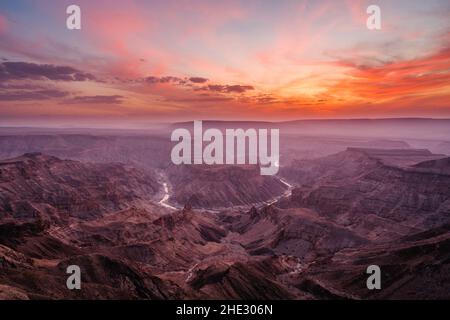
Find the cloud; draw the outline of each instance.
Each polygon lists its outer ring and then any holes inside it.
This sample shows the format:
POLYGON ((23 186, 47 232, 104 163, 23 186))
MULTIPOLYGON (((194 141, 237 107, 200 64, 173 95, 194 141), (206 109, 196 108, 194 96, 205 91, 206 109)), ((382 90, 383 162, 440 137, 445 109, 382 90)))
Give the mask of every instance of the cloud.
POLYGON ((206 82, 209 80, 206 78, 200 77, 196 77, 182 78, 174 76, 164 76, 160 77, 156 76, 149 76, 145 78, 144 77, 144 81, 150 84, 161 84, 170 83, 174 84, 190 86, 189 82, 196 84, 201 84, 206 82))
POLYGON ((205 89, 210 91, 226 93, 243 93, 250 90, 254 90, 254 86, 244 85, 209 85, 201 89, 205 90, 205 89))
POLYGON ((185 98, 169 98, 166 100, 172 102, 193 103, 211 103, 224 102, 228 102, 234 100, 234 99, 230 97, 226 97, 212 96, 211 97, 205 96, 197 96, 199 97, 185 98))
POLYGON ((208 81, 208 79, 201 77, 190 77, 189 80, 194 83, 204 83, 208 81))
POLYGON ((249 85, 228 85, 210 84, 206 86, 194 86, 203 84, 209 81, 209 79, 201 77, 195 77, 183 78, 172 76, 166 76, 160 77, 154 76, 151 76, 144 78, 144 82, 151 84, 171 84, 178 85, 186 87, 194 87, 194 91, 210 91, 224 93, 243 93, 247 91, 254 90, 254 87, 249 85), (191 82, 192 84, 188 83, 191 82))
POLYGON ((64 103, 69 104, 121 104, 124 97, 119 95, 96 95, 94 96, 77 96, 70 99, 65 100, 64 103))
POLYGON ((0 82, 0 89, 9 90, 32 90, 45 89, 49 89, 46 87, 42 86, 31 83, 27 83, 11 81, 12 82, 0 82))
POLYGON ((48 89, 46 90, 20 91, 8 91, 0 93, 0 101, 23 101, 42 100, 46 100, 54 98, 60 98, 68 96, 69 94, 68 92, 62 91, 55 89, 48 89))
POLYGON ((269 94, 265 94, 267 95, 261 95, 257 97, 256 98, 256 102, 259 104, 273 104, 279 102, 279 100, 278 99, 274 97, 269 94))
POLYGON ((82 81, 95 80, 95 77, 91 74, 82 72, 74 68, 67 66, 61 66, 49 64, 40 64, 24 62, 4 62, 0 64, 0 80, 4 81, 15 80, 22 80, 26 79, 33 80, 39 80, 46 79, 56 81, 82 81))
POLYGON ((239 85, 230 85, 226 86, 225 92, 230 93, 243 93, 250 90, 254 90, 254 87, 252 86, 247 85, 243 86, 239 85))
POLYGON ((8 22, 6 18, 5 16, 4 18, 4 16, 0 14, 0 33, 6 32, 8 29, 8 22))
POLYGON ((345 60, 337 61, 336 65, 347 68, 347 73, 348 77, 336 84, 331 90, 341 94, 347 92, 354 96, 371 101, 381 101, 384 99, 405 99, 409 96, 425 95, 429 94, 432 96, 438 92, 448 92, 448 85, 450 81, 450 47, 427 56, 409 60, 401 60, 389 62, 375 66, 362 63, 358 63, 357 57, 353 61, 345 60))
POLYGON ((154 76, 150 76, 144 79, 145 81, 146 82, 150 84, 156 84, 163 83, 161 84, 168 83, 173 83, 180 84, 185 82, 184 80, 178 77, 170 76, 158 77, 154 76))

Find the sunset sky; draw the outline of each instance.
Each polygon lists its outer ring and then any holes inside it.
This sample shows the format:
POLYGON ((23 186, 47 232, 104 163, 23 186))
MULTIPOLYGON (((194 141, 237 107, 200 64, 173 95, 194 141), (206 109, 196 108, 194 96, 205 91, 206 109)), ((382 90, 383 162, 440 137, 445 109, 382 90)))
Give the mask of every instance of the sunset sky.
POLYGON ((0 8, 0 125, 120 125, 142 125, 153 122, 201 119, 284 120, 315 118, 450 117, 450 0, 362 1, 355 0, 305 1, 300 0, 284 1, 182 1, 121 1, 1 0, 0 8), (66 7, 71 4, 80 5, 82 12, 82 30, 67 30, 66 25, 66 7), (382 30, 368 30, 366 9, 372 3, 381 7, 382 30))

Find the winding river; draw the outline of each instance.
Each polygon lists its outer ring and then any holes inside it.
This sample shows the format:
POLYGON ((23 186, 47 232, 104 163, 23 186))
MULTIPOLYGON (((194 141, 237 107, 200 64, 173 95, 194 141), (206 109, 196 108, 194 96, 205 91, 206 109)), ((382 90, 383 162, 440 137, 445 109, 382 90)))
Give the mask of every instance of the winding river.
MULTIPOLYGON (((283 198, 289 197, 292 193, 292 188, 293 190, 294 186, 288 183, 288 182, 281 178, 277 177, 281 183, 282 183, 287 186, 287 190, 282 194, 281 195, 274 198, 263 203, 255 204, 258 207, 266 206, 267 205, 271 205, 283 198)), ((163 181, 163 187, 164 195, 163 197, 159 202, 160 205, 168 209, 175 210, 179 210, 180 208, 175 207, 169 204, 168 201, 170 197, 169 188, 167 183, 163 181)), ((207 210, 209 209, 204 209, 207 210)))
POLYGON ((169 204, 168 205, 168 201, 170 197, 168 185, 166 182, 163 183, 164 195, 163 197, 159 202, 160 205, 169 209, 176 210, 178 210, 179 209, 169 204))

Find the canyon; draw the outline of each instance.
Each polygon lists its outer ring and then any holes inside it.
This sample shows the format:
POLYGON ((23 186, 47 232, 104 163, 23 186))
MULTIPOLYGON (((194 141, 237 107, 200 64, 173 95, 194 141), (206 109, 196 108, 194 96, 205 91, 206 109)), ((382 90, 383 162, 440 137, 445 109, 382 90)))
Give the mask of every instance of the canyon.
MULTIPOLYGON (((257 165, 217 165, 175 166, 164 161, 170 153, 170 145, 159 135, 102 134, 82 135, 75 133, 6 135, 0 137, 0 222, 0 299, 445 299, 449 299, 450 223, 450 161, 447 153, 435 153, 399 140, 349 138, 311 137, 301 146, 299 138, 283 136, 298 142, 281 145, 281 158, 286 158, 277 176, 261 176, 257 165), (367 290, 365 269, 372 264, 379 265, 383 273, 382 290, 367 290), (65 269, 70 265, 79 265, 82 273, 82 290, 67 290, 65 269)), ((430 148, 440 145, 432 141, 430 148)))

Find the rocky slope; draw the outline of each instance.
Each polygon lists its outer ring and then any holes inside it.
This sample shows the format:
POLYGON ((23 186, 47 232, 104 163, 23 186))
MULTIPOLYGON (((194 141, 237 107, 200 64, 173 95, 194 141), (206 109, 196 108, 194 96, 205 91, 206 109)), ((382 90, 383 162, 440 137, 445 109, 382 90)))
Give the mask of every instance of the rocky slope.
POLYGON ((250 298, 254 299, 296 297, 298 293, 292 293, 271 273, 272 269, 263 268, 239 243, 227 240, 229 229, 221 226, 219 218, 213 214, 194 211, 188 206, 183 210, 166 213, 152 199, 159 187, 151 175, 119 164, 100 165, 63 160, 40 154, 27 154, 21 157, 1 162, 0 252, 0 296, 4 299, 40 299, 44 298, 93 299, 164 299, 187 298, 250 298), (71 291, 66 288, 66 267, 73 264, 80 265, 82 272, 82 291, 71 291), (202 272, 204 266, 214 274, 218 270, 221 277, 202 272), (28 204, 19 209, 17 201, 28 204))
POLYGON ((102 134, 59 133, 57 129, 56 132, 48 132, 21 135, 17 134, 4 135, 0 135, 0 159, 13 158, 26 153, 40 152, 63 159, 79 160, 85 162, 108 163, 115 162, 119 162, 133 165, 140 168, 149 169, 167 166, 170 159, 170 154, 171 146, 169 133, 147 134, 139 133, 130 134, 122 133, 120 130, 110 134, 106 132, 102 134))
POLYGON ((272 199, 282 194, 286 189, 286 185, 279 181, 276 177, 270 176, 261 176, 259 167, 255 165, 216 165, 212 166, 204 165, 181 165, 179 166, 170 166, 167 171, 168 177, 171 183, 173 194, 172 198, 175 203, 181 205, 188 203, 194 207, 199 208, 223 208, 237 206, 246 206, 267 201, 272 199))
POLYGON ((318 260, 303 272, 296 274, 292 281, 297 288, 322 298, 341 299, 351 298, 370 299, 450 299, 450 225, 446 224, 440 227, 400 239, 394 242, 367 246, 363 248, 343 250, 335 255, 318 260), (365 283, 367 277, 366 270, 368 265, 376 265, 380 267, 382 276, 381 281, 382 290, 367 290, 365 283))
POLYGON ((450 221, 450 176, 445 172, 448 161, 434 159, 443 157, 421 150, 387 150, 353 149, 313 161, 304 161, 284 170, 283 174, 298 186, 293 190, 291 198, 282 205, 289 207, 304 207, 312 209, 340 224, 349 227, 360 235, 370 233, 371 238, 391 239, 414 232, 442 225, 450 221), (424 158, 433 159, 422 162, 424 158), (439 171, 433 168, 439 165, 439 171))
POLYGON ((280 209, 273 205, 259 209, 253 208, 247 213, 240 212, 233 215, 228 212, 222 215, 223 223, 234 233, 230 238, 240 243, 251 255, 287 255, 296 257, 304 261, 312 261, 318 256, 335 252, 347 247, 356 247, 368 243, 368 240, 345 228, 323 218, 313 211, 306 209, 280 209))
MULTIPOLYGON (((352 149, 343 153, 284 169, 285 176, 298 184, 293 194, 271 205, 245 210, 238 207, 213 212, 193 208, 189 197, 183 210, 168 210, 158 205, 160 186, 152 174, 119 164, 94 164, 63 160, 40 154, 30 154, 0 163, 0 299, 275 299, 448 298, 449 245, 450 233, 447 208, 450 191, 445 169, 448 162, 422 151, 394 152, 352 149), (365 270, 369 264, 378 264, 383 272, 382 291, 367 291, 365 270), (82 289, 71 291, 66 288, 66 267, 74 264, 80 266, 82 273, 82 289)), ((255 201, 254 195, 267 184, 267 197, 272 190, 272 181, 258 180, 251 168, 235 168, 232 174, 219 168, 180 175, 172 172, 172 179, 178 178, 190 187, 185 192, 198 190, 198 205, 211 205, 224 199, 247 199, 255 201), (199 185, 202 180, 208 187, 203 190, 199 185)))
POLYGON ((83 163, 76 161, 61 160, 57 158, 37 153, 31 153, 17 158, 0 161, 0 209, 2 213, 0 220, 10 219, 29 219, 66 220, 72 217, 88 219, 98 217, 105 213, 120 210, 134 205, 145 206, 158 192, 160 187, 153 175, 119 164, 110 164, 104 165, 83 163))

